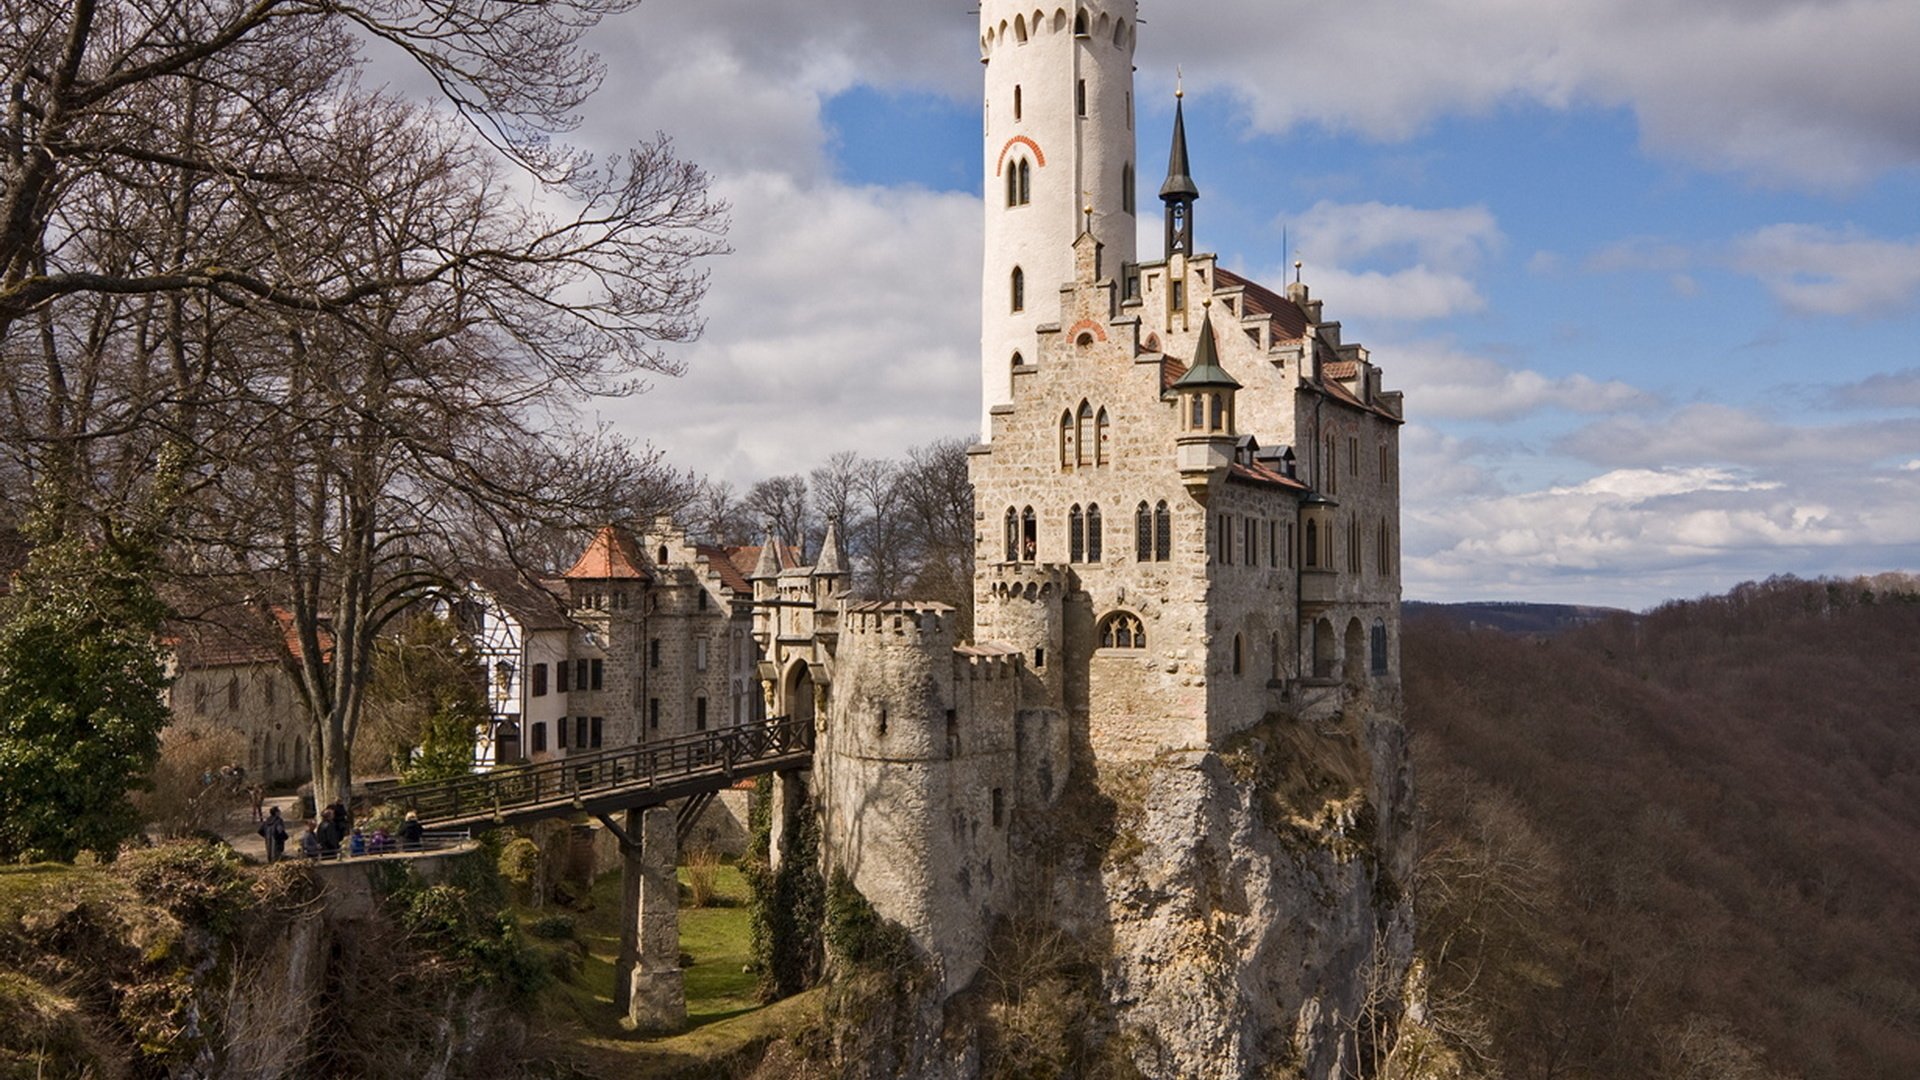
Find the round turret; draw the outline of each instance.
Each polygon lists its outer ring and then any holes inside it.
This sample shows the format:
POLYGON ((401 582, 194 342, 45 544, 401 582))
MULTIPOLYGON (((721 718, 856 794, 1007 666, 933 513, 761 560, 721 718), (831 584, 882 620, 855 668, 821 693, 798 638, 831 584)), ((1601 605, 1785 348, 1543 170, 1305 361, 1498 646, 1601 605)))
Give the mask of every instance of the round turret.
POLYGON ((1057 290, 1072 278, 1074 239, 1089 229, 1103 246, 1103 276, 1118 277, 1121 266, 1136 259, 1136 192, 1132 65, 1138 9, 1137 0, 1088 0, 1063 6, 984 0, 981 6, 981 47, 985 73, 985 242, 982 344, 983 396, 982 431, 990 438, 989 410, 1011 399, 1011 367, 1017 354, 1025 364, 1035 361, 1035 328, 1058 319, 1057 290))

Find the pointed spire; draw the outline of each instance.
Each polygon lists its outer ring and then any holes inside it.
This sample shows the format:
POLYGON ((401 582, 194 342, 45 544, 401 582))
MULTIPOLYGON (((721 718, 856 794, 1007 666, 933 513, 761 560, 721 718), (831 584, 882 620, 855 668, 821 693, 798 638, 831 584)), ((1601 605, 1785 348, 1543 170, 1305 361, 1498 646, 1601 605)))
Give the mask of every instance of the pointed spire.
POLYGON ((778 578, 783 567, 779 552, 779 544, 770 528, 761 548, 753 575, 754 579, 765 578, 778 578))
POLYGON ((837 523, 829 521, 827 529, 820 554, 813 569, 814 576, 840 576, 845 574, 846 556, 839 534, 837 523))
POLYGON ((1171 202, 1177 199, 1197 200, 1200 193, 1192 177, 1186 134, 1184 128, 1183 91, 1176 91, 1176 111, 1170 155, 1168 174, 1160 193, 1161 199, 1171 202))
POLYGON ((1205 388, 1216 388, 1238 389, 1241 385, 1219 365, 1217 346, 1211 321, 1211 301, 1208 301, 1196 348, 1193 366, 1172 385, 1174 390, 1183 390, 1205 388))
POLYGON ((1192 177, 1184 124, 1183 91, 1183 87, 1176 90, 1176 112, 1168 174, 1159 195, 1166 204, 1165 219, 1165 256, 1170 259, 1175 254, 1193 255, 1193 205, 1199 197, 1199 191, 1192 177))

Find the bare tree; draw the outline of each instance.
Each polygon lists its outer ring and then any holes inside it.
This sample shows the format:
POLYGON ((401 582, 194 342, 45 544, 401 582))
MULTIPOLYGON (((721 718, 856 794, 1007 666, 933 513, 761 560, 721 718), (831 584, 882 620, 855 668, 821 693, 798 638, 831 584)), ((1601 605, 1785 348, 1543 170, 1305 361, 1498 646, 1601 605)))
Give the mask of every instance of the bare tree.
POLYGON ((775 476, 758 482, 750 488, 742 501, 749 513, 755 516, 763 529, 770 529, 778 540, 797 546, 803 559, 807 551, 817 549, 818 518, 810 501, 807 481, 799 475, 775 476))
POLYGON ((701 482, 691 490, 682 510, 681 523, 696 540, 723 546, 746 545, 760 540, 751 513, 737 496, 731 483, 709 479, 701 482))
POLYGON ((7 2, 0 51, 11 98, 0 140, 0 375, 8 469, 31 484, 40 514, 81 530, 158 499, 177 567, 283 613, 294 645, 287 655, 314 718, 315 772, 323 798, 344 796, 374 639, 391 621, 451 578, 463 558, 518 555, 532 537, 625 516, 672 486, 656 457, 571 422, 576 401, 635 390, 637 375, 678 370, 662 347, 697 334, 702 257, 718 251, 723 209, 707 199, 705 178, 661 138, 600 163, 547 146, 600 75, 577 41, 598 17, 630 8, 635 0, 282 0, 78 1, 65 5, 7 2), (356 33, 396 44, 434 78, 465 123, 357 88, 356 33), (502 168, 530 170, 546 211, 508 196, 502 168), (148 491, 153 473, 180 481, 148 491))

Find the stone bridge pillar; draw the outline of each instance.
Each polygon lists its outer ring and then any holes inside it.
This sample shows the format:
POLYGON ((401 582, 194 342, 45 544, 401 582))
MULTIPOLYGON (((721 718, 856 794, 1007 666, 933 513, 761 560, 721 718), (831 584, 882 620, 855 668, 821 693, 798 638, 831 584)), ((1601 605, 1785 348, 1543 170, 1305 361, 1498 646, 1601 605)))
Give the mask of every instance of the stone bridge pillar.
POLYGON ((679 965, 678 899, 676 815, 665 806, 626 812, 623 843, 622 941, 616 972, 615 1004, 625 1015, 627 1024, 636 1031, 655 1033, 680 1031, 687 1025, 687 1011, 683 973, 679 965))

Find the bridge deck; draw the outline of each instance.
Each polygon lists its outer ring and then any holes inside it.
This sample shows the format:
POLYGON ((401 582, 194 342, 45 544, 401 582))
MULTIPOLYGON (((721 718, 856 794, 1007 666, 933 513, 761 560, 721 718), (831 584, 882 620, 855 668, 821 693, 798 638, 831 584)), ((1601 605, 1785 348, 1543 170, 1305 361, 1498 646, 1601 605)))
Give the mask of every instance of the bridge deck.
POLYGON ((539 764, 499 767, 483 774, 394 788, 384 793, 384 800, 414 811, 429 829, 480 828, 517 824, 578 812, 605 814, 648 807, 730 786, 737 780, 770 772, 811 766, 811 724, 779 717, 766 722, 716 730, 670 740, 584 754, 539 764))

